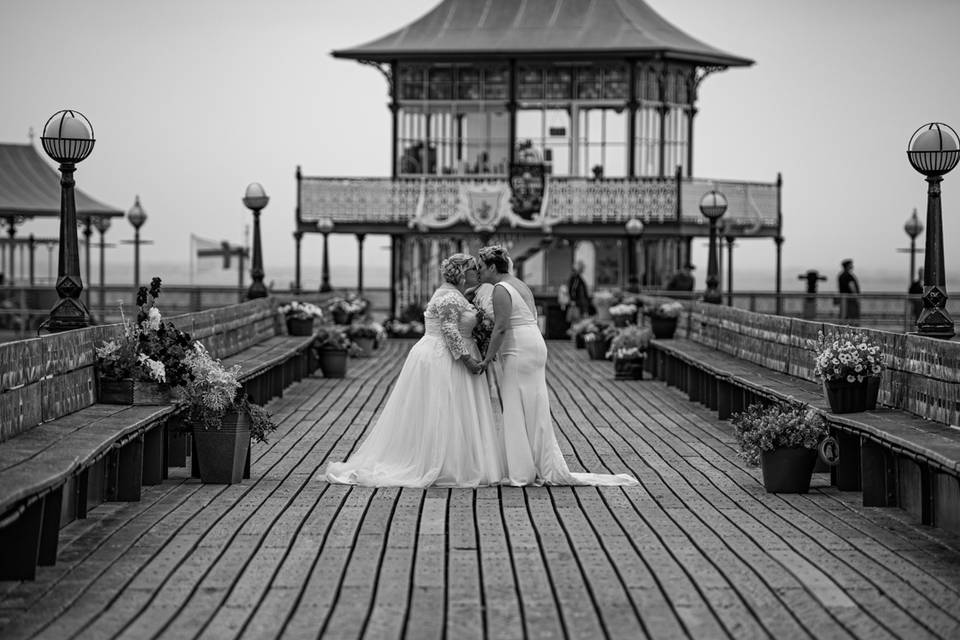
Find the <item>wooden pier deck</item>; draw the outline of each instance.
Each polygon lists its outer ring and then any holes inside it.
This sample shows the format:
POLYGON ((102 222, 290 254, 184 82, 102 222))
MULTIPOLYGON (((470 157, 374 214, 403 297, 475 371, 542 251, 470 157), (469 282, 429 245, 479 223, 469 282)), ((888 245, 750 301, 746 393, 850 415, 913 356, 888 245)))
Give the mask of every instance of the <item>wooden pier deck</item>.
POLYGON ((351 361, 347 379, 310 378, 295 385, 269 407, 282 424, 269 444, 254 446, 253 479, 231 486, 204 485, 181 470, 159 486, 145 488, 142 502, 103 504, 63 530, 58 565, 40 568, 35 582, 0 582, 0 637, 5 638, 451 638, 960 638, 960 537, 911 523, 902 510, 860 507, 860 494, 838 492, 817 475, 810 495, 765 494, 756 471, 737 459, 729 425, 658 381, 613 381, 611 363, 592 361, 566 343, 550 343, 549 381, 561 445, 573 469, 633 473, 642 481, 638 488, 591 488, 374 489, 329 485, 314 478, 329 460, 348 456, 378 413, 410 342, 392 341, 373 358, 351 361))

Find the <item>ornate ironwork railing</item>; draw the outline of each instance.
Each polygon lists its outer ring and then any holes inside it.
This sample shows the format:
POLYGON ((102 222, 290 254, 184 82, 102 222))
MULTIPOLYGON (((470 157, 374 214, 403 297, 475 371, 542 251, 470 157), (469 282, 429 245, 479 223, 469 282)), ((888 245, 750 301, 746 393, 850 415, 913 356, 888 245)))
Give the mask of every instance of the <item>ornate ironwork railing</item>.
POLYGON ((490 228, 504 223, 513 227, 541 228, 561 224, 622 224, 635 216, 647 223, 679 222, 698 224, 705 222, 698 208, 701 195, 713 189, 723 192, 729 202, 724 221, 743 235, 778 227, 778 184, 699 179, 680 179, 679 188, 676 179, 630 179, 546 178, 540 212, 529 217, 516 215, 510 207, 511 184, 503 177, 358 178, 302 177, 300 185, 300 221, 306 225, 328 218, 335 223, 400 224, 425 228, 441 228, 464 222, 477 229, 490 228))

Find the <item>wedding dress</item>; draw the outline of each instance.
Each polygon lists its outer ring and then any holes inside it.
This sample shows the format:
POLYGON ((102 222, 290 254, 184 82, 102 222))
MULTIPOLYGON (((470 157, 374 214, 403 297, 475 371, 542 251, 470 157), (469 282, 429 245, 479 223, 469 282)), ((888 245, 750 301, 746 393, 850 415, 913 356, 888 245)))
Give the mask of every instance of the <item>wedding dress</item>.
POLYGON ((546 377, 547 348, 538 326, 535 313, 512 285, 501 281, 497 286, 502 286, 510 295, 512 305, 509 328, 504 338, 498 357, 501 363, 500 394, 503 410, 503 434, 505 450, 506 482, 517 485, 532 484, 577 485, 637 485, 639 481, 627 474, 574 473, 569 470, 556 439, 551 419, 546 377))
POLYGON ((329 464, 324 477, 331 482, 372 486, 405 486, 409 487, 442 486, 471 487, 500 483, 502 476, 502 445, 495 429, 487 384, 483 376, 473 374, 457 359, 465 352, 480 360, 480 355, 471 334, 476 322, 476 310, 453 285, 443 284, 434 294, 424 310, 425 334, 411 349, 380 416, 362 444, 346 461, 329 464))

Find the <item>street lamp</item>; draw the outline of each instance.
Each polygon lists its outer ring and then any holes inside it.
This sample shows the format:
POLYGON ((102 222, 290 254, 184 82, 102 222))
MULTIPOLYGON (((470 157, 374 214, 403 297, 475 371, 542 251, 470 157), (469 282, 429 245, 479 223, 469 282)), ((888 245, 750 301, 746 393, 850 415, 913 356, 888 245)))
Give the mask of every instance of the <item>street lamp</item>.
POLYGON ((718 269, 717 228, 717 222, 724 214, 727 208, 727 201, 724 195, 718 191, 712 190, 704 195, 701 200, 699 206, 701 213, 709 220, 710 226, 708 265, 706 281, 707 287, 703 300, 708 303, 718 304, 722 302, 718 269))
POLYGON ((917 214, 917 209, 914 208, 911 216, 904 225, 904 230, 910 239, 910 270, 909 274, 908 285, 913 283, 916 272, 915 265, 915 258, 916 250, 915 241, 917 236, 924 230, 924 226, 920 221, 917 214))
POLYGON ((99 301, 101 312, 105 317, 106 302, 105 295, 105 250, 106 246, 105 239, 105 234, 111 225, 110 217, 104 216, 99 216, 93 221, 100 234, 99 275, 100 292, 99 301))
POLYGON ((954 323, 946 308, 947 295, 946 291, 940 187, 942 176, 952 170, 960 159, 960 145, 955 131, 944 123, 931 123, 922 126, 914 132, 908 145, 907 156, 912 167, 925 176, 928 183, 923 292, 923 308, 917 320, 918 335, 948 339, 955 335, 954 323))
POLYGON ((264 275, 262 260, 260 223, 259 219, 261 210, 267 206, 269 198, 261 184, 257 183, 252 183, 247 186, 242 202, 252 211, 254 220, 253 241, 253 252, 251 274, 252 282, 247 293, 247 299, 253 299, 267 297, 267 289, 263 283, 264 275))
POLYGON ((637 218, 632 218, 625 223, 625 229, 628 236, 628 282, 627 291, 635 293, 639 292, 639 280, 637 272, 636 255, 636 239, 643 234, 644 228, 643 222, 637 218))
POLYGON ((85 327, 91 324, 88 311, 80 298, 83 288, 80 272, 75 198, 74 191, 75 182, 73 176, 77 164, 90 155, 95 143, 93 128, 89 120, 78 111, 62 110, 51 116, 44 127, 41 142, 46 154, 60 164, 61 180, 61 195, 57 289, 59 299, 52 309, 45 324, 48 331, 55 332, 85 327))
POLYGON ((150 241, 140 240, 140 229, 147 219, 147 215, 140 204, 139 195, 136 195, 134 204, 128 212, 127 217, 128 221, 134 228, 135 232, 133 241, 122 241, 125 243, 134 245, 134 289, 140 288, 140 245, 149 243, 150 241))
POLYGON ((322 218, 316 222, 317 230, 321 232, 323 236, 323 246, 322 277, 321 281, 320 292, 331 292, 329 264, 329 253, 328 236, 334 226, 332 219, 328 218, 322 218))

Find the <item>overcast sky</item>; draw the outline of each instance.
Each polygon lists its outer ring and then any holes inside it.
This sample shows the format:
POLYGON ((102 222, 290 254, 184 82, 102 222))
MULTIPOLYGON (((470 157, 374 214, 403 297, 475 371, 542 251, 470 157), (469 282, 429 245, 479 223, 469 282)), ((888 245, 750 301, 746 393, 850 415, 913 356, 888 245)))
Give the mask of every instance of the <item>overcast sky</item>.
MULTIPOLYGON (((127 210, 138 193, 149 218, 141 233, 157 243, 143 250, 146 273, 166 262, 189 260, 189 234, 240 242, 251 215, 240 203, 245 186, 259 180, 272 198, 263 215, 265 264, 292 268, 296 165, 307 175, 389 176, 390 126, 385 80, 375 69, 330 57, 330 51, 367 42, 416 19, 436 4, 436 0, 162 0, 2 0, 0 10, 0 142, 26 142, 29 127, 39 132, 49 115, 62 108, 77 108, 94 123, 97 141, 94 153, 77 168, 78 186, 105 203, 127 210)), ((960 129, 960 37, 960 0, 649 0, 649 4, 670 22, 712 46, 756 60, 755 66, 712 75, 701 87, 694 164, 696 177, 772 182, 783 172, 785 287, 796 289, 794 269, 816 268, 833 276, 842 258, 854 257, 863 288, 870 290, 869 274, 907 269, 907 258, 894 250, 908 245, 902 226, 915 206, 925 214, 925 181, 909 165, 904 152, 910 135, 921 124, 937 119, 960 129)), ((944 226, 948 271, 960 273, 960 173, 958 169, 943 182, 944 226)), ((737 269, 773 269, 773 241, 745 241, 736 258, 737 269)), ((316 235, 304 240, 306 279, 318 279, 320 240, 316 235)), ((332 261, 354 263, 355 241, 345 238, 333 246, 332 261)), ((367 265, 385 265, 387 253, 368 241, 367 265)), ((107 238, 131 237, 130 225, 119 223, 107 238)), ((33 224, 24 232, 55 233, 55 228, 33 224)), ((112 250, 119 262, 128 247, 112 250)))

